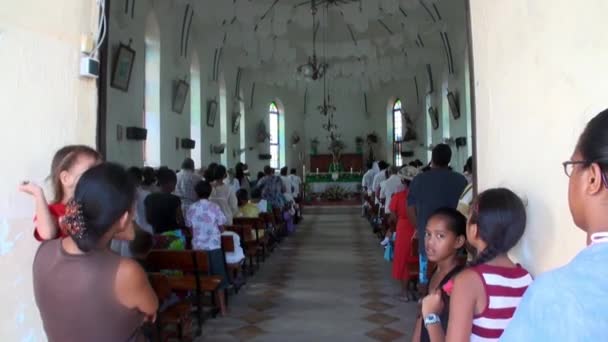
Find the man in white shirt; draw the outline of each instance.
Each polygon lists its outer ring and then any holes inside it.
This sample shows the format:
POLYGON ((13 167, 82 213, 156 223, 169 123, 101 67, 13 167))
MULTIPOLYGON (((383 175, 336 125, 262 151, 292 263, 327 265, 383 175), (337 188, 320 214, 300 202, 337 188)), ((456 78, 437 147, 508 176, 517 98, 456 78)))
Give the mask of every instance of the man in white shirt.
POLYGON ((388 170, 390 176, 383 184, 380 194, 380 200, 385 199, 385 203, 384 206, 386 214, 390 214, 389 206, 390 206, 391 197, 396 193, 404 190, 405 188, 401 178, 398 174, 399 169, 395 166, 391 166, 388 170))
POLYGON ((372 190, 374 177, 378 171, 377 172, 378 164, 377 162, 368 161, 367 166, 367 170, 364 174, 362 178, 362 217, 366 217, 366 212, 369 207, 366 197, 367 196, 371 198, 373 192, 372 190))
POLYGON ((370 160, 367 165, 368 170, 365 173, 362 178, 362 187, 363 191, 369 193, 367 194, 371 196, 374 178, 377 172, 373 167, 375 162, 373 164, 370 160))
POLYGON ((295 198, 298 198, 300 194, 300 187, 302 183, 302 179, 298 176, 295 168, 290 169, 290 176, 291 182, 293 189, 293 194, 295 198))
POLYGON ((380 160, 379 165, 380 171, 375 175, 372 184, 373 195, 374 195, 376 199, 375 203, 377 204, 381 203, 379 202, 380 188, 381 182, 385 181, 387 177, 385 172, 388 166, 387 162, 381 161, 380 160))
POLYGON ((202 180, 195 172, 195 168, 194 161, 190 158, 186 158, 183 162, 180 170, 177 174, 177 181, 174 193, 176 196, 180 197, 182 205, 182 210, 184 214, 184 217, 190 205, 198 200, 195 190, 196 184, 202 180))

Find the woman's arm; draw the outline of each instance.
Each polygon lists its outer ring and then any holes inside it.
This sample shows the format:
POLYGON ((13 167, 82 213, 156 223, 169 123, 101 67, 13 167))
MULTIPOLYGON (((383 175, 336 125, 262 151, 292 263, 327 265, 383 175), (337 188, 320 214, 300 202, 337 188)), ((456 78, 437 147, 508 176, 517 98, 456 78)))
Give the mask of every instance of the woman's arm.
POLYGON ((138 263, 130 259, 122 258, 119 265, 115 281, 115 292, 119 303, 130 309, 136 309, 145 315, 147 321, 154 322, 159 304, 158 299, 148 280, 147 275, 138 263))
MULTIPOLYGON (((456 277, 450 299, 450 309, 447 335, 439 323, 431 324, 427 327, 431 342, 441 342, 445 341, 454 342, 466 342, 470 340, 472 330, 473 318, 475 311, 476 299, 479 294, 481 284, 479 278, 475 272, 471 270, 465 270, 456 277)), ((443 309, 443 305, 441 297, 441 293, 439 290, 423 299, 423 319, 431 314, 435 314, 439 315, 443 309)))
POLYGON ((24 182, 19 186, 19 190, 30 195, 34 198, 35 212, 36 221, 34 225, 39 237, 43 240, 50 240, 56 238, 58 234, 58 228, 56 222, 49 209, 47 200, 41 187, 30 182, 24 182))
POLYGON ((446 340, 452 342, 469 341, 472 333, 473 318, 475 314, 476 301, 480 291, 484 292, 478 275, 474 271, 469 269, 462 272, 455 278, 451 296, 450 297, 450 306, 449 319, 446 340))

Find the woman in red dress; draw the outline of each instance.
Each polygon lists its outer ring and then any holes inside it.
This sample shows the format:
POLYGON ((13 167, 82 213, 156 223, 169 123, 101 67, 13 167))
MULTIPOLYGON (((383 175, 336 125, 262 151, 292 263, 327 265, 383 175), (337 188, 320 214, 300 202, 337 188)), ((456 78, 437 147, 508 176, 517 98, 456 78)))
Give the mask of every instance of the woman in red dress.
POLYGON ((400 300, 405 301, 409 301, 407 294, 407 289, 410 278, 410 269, 413 264, 417 262, 418 258, 413 256, 411 249, 415 228, 410 222, 407 215, 407 204, 408 188, 409 184, 418 172, 417 168, 410 166, 406 166, 400 170, 399 174, 406 186, 405 190, 394 194, 391 200, 389 208, 393 222, 397 221, 396 230, 396 236, 392 269, 392 277, 401 282, 402 290, 400 296, 400 300))

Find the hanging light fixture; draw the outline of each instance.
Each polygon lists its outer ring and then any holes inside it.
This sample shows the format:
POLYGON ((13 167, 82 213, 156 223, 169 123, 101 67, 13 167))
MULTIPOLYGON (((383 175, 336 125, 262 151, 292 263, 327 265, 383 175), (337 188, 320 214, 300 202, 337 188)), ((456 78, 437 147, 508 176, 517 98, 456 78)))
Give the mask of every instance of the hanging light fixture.
POLYGON ((297 67, 297 72, 298 76, 307 80, 315 81, 319 79, 324 77, 328 67, 328 65, 325 61, 321 62, 318 59, 316 53, 316 35, 318 27, 316 20, 317 8, 315 0, 311 0, 311 11, 313 19, 313 37, 312 41, 313 45, 313 51, 312 56, 309 56, 306 64, 301 65, 297 67))
MULTIPOLYGON (((337 132, 338 127, 334 121, 334 115, 336 108, 331 101, 331 96, 328 88, 329 76, 328 74, 323 80, 323 103, 317 107, 319 111, 322 115, 327 117, 327 122, 323 124, 323 128, 329 133, 328 138, 331 142, 340 138, 340 136, 337 132)), ((327 55, 327 23, 329 3, 324 7, 324 13, 325 27, 323 39, 323 58, 325 62, 327 55)))

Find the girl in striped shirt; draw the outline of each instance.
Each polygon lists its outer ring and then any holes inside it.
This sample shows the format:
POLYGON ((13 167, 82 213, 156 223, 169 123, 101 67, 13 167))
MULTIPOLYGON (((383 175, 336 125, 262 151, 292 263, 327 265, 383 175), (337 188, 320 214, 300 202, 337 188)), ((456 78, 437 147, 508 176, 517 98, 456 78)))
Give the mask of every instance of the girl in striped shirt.
POLYGON ((424 322, 432 342, 451 341, 470 341, 475 342, 498 341, 504 330, 507 326, 528 286, 532 283, 532 278, 527 271, 508 257, 507 252, 517 244, 524 232, 526 223, 526 214, 524 205, 518 196, 508 189, 491 189, 480 194, 473 207, 467 229, 467 241, 478 253, 467 269, 463 271, 456 277, 452 288, 446 286, 451 293, 450 302, 449 322, 446 335, 437 314, 442 311, 443 305, 440 291, 435 292, 424 298, 422 308, 424 322))

